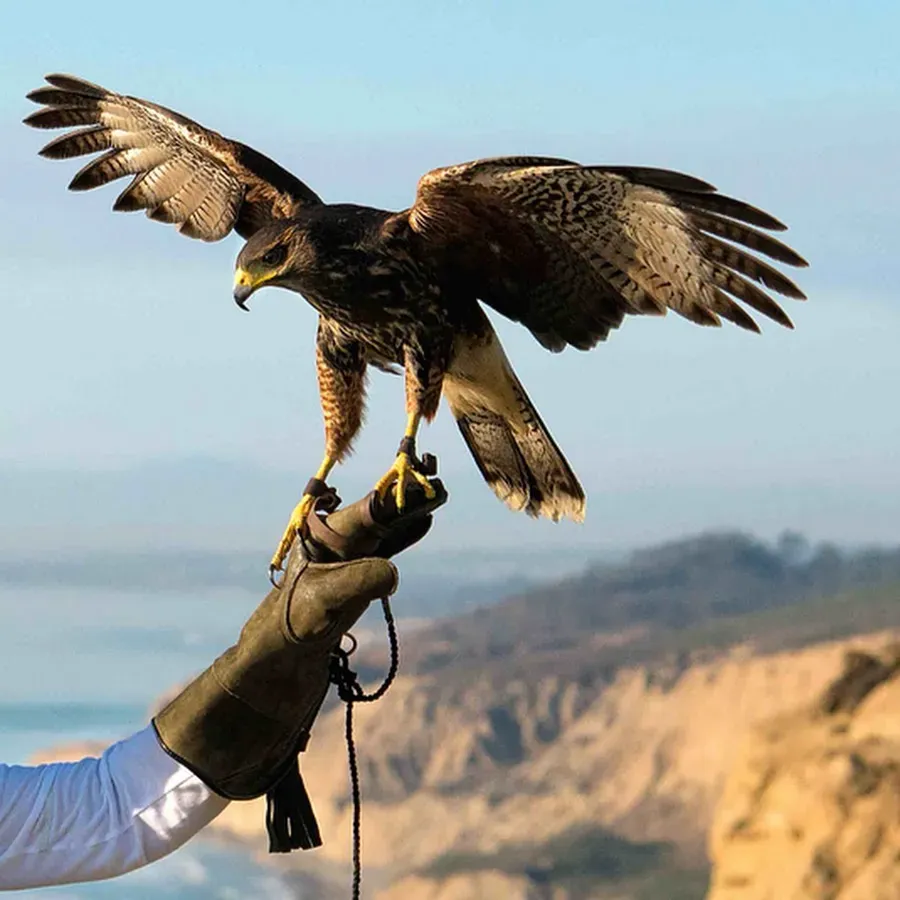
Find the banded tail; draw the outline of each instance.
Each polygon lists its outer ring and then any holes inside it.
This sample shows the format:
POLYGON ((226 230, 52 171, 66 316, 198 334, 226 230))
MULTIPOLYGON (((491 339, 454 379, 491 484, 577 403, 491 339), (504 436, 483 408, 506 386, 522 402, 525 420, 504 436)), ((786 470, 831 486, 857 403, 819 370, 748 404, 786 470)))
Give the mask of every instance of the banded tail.
POLYGON ((489 330, 487 337, 459 336, 454 349, 454 355, 443 383, 443 391, 461 432, 483 476, 496 495, 514 510, 523 510, 531 516, 582 521, 585 513, 585 496, 578 479, 547 429, 514 372, 493 329, 485 322, 489 330))

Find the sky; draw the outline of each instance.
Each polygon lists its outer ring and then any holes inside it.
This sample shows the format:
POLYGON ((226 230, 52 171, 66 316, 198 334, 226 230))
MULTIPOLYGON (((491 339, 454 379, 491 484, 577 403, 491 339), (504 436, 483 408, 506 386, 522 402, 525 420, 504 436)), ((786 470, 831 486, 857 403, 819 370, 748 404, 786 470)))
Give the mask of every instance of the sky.
MULTIPOLYGON (((546 354, 522 329, 493 317, 516 370, 588 490, 585 525, 536 523, 506 511, 483 486, 446 410, 419 443, 438 455, 452 498, 432 541, 436 547, 628 546, 713 527, 741 527, 770 537, 787 527, 846 543, 900 541, 900 475, 897 464, 900 309, 897 281, 900 133, 900 6, 885 2, 530 2, 232 3, 76 4, 48 1, 37 19, 22 4, 5 10, 0 51, 0 261, 5 276, 0 356, 0 550, 25 550, 61 540, 91 546, 145 545, 269 546, 321 456, 321 423, 313 368, 314 313, 297 294, 264 290, 246 316, 231 301, 232 270, 241 242, 235 235, 213 246, 186 240, 171 228, 109 211, 120 186, 73 196, 64 187, 82 162, 51 163, 35 155, 47 136, 19 124, 33 108, 23 97, 47 72, 63 71, 170 106, 279 160, 327 199, 400 209, 411 202, 419 175, 439 165, 503 153, 560 155, 592 163, 656 165, 686 171, 775 214, 792 227, 786 238, 812 265, 797 276, 810 301, 787 301, 795 332, 765 322, 761 337, 732 328, 701 329, 677 318, 631 320, 593 353, 546 354)), ((401 380, 374 374, 367 427, 356 456, 333 476, 345 498, 366 491, 390 463, 404 420, 401 380)))

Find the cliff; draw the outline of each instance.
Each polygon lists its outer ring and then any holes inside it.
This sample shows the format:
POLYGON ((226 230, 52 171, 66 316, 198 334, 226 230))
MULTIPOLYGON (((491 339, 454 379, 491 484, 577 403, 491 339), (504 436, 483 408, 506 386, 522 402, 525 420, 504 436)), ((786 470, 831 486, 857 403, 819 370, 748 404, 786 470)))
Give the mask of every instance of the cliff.
MULTIPOLYGON (((381 900, 451 900, 484 896, 531 900, 625 900, 698 900, 708 889, 707 833, 747 730, 801 719, 839 677, 847 650, 875 653, 900 627, 900 551, 861 553, 845 557, 826 547, 814 552, 788 541, 776 551, 740 535, 702 537, 638 554, 627 564, 594 568, 578 578, 550 584, 505 602, 401 635, 402 674, 380 703, 357 707, 356 727, 363 795, 363 854, 367 889, 381 900), (849 589, 828 596, 827 584, 849 589)), ((350 814, 343 709, 332 703, 318 720, 302 766, 326 843, 314 854, 294 854, 286 863, 336 880, 345 891, 350 844, 350 814)), ((264 852, 262 804, 232 804, 209 831, 264 852)), ((819 711, 810 747, 823 737, 821 721, 848 716, 850 691, 832 688, 832 715, 819 711)), ((384 670, 378 642, 370 642, 353 661, 370 678, 384 670)), ((885 668, 865 662, 850 682, 856 692, 872 693, 885 668)), ((721 875, 716 841, 716 891, 736 889, 743 875, 721 875)))
MULTIPOLYGON (((450 900, 465 882, 469 897, 491 896, 500 878, 506 886, 500 896, 542 898, 547 890, 567 886, 575 855, 597 884, 631 884, 680 872, 692 888, 691 897, 701 897, 707 829, 747 728, 817 699, 839 673, 849 643, 840 640, 780 654, 758 655, 741 646, 709 660, 619 670, 606 681, 575 683, 551 677, 532 682, 515 678, 501 685, 483 676, 464 686, 447 687, 437 676, 402 677, 379 704, 358 709, 357 730, 365 802, 363 816, 364 858, 369 870, 380 869, 379 883, 394 886, 383 898, 450 900)), ((302 765, 327 842, 316 857, 345 865, 349 850, 349 811, 342 709, 334 709, 321 719, 302 765)), ((260 835, 261 811, 236 803, 214 824, 215 829, 246 838, 260 835)), ((854 648, 879 647, 891 637, 882 633, 852 640, 854 648)))
POLYGON ((875 655, 855 651, 847 655, 844 673, 825 691, 818 703, 771 718, 752 730, 729 777, 713 823, 709 847, 715 870, 709 900, 893 900, 900 896, 900 679, 897 674, 900 655, 895 645, 875 655))
MULTIPOLYGON (((861 824, 866 809, 900 812, 900 792, 890 758, 900 759, 899 680, 889 679, 868 693, 855 710, 821 711, 822 698, 834 685, 848 650, 877 652, 896 635, 885 632, 764 656, 743 645, 709 658, 621 669, 601 679, 573 682, 556 677, 502 681, 482 674, 466 684, 445 685, 438 676, 402 676, 382 702, 358 708, 357 729, 364 799, 363 836, 367 885, 381 888, 377 900, 469 900, 501 896, 516 900, 566 900, 639 896, 696 900, 704 895, 707 833, 715 821, 709 850, 716 866, 711 900, 760 900, 784 870, 799 884, 836 866, 842 880, 845 854, 873 854, 884 864, 893 859, 891 824, 874 833, 861 824), (791 824, 776 824, 787 799, 791 824), (865 788, 848 796, 851 782, 865 788)), ((326 844, 314 854, 293 856, 293 864, 343 880, 349 854, 349 808, 342 708, 333 708, 318 723, 303 765, 326 844)), ((262 805, 235 802, 211 825, 210 834, 239 840, 258 852, 264 849, 262 805)), ((864 894, 778 893, 773 897, 854 900, 864 894)), ((74 758, 85 747, 41 758, 74 758)))

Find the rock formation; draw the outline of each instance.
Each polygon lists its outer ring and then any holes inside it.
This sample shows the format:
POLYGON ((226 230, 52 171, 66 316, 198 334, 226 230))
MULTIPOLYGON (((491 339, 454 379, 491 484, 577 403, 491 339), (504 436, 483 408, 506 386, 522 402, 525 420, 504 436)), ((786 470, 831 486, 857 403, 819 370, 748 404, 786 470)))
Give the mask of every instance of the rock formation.
MULTIPOLYGON (((697 900, 702 897, 708 828, 715 819, 710 849, 716 868, 710 900, 898 900, 900 883, 890 880, 900 848, 900 686, 893 652, 882 652, 892 634, 882 633, 762 655, 749 646, 570 678, 478 669, 468 680, 449 682, 436 675, 401 676, 382 702, 358 708, 356 733, 362 778, 365 881, 378 900, 573 900, 634 897, 629 881, 656 867, 661 880, 655 893, 641 887, 640 897, 697 900), (594 885, 589 893, 572 892, 554 879, 575 865, 590 866, 594 885), (677 895, 665 867, 693 867, 702 874, 677 895), (578 859, 565 859, 570 844, 578 859), (840 675, 848 650, 851 663, 840 675)), ((325 872, 344 888, 350 847, 350 814, 342 708, 333 708, 319 720, 302 765, 326 842, 315 854, 295 854, 292 864, 325 872)), ((263 807, 256 803, 233 803, 210 830, 263 851, 263 807)))
POLYGON ((711 828, 710 851, 714 866, 709 900, 896 900, 900 895, 900 659, 896 645, 875 654, 854 649, 846 655, 844 672, 829 685, 815 704, 775 716, 754 728, 728 778, 711 828))

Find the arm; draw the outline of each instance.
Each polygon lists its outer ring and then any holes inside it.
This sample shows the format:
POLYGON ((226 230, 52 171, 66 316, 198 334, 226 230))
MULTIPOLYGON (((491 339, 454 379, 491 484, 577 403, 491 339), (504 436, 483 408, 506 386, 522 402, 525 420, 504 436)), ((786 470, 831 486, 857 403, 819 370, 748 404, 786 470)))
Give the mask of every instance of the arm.
POLYGON ((407 509, 400 513, 391 498, 381 501, 375 491, 356 503, 321 517, 320 513, 340 502, 333 494, 322 496, 306 522, 302 539, 295 542, 282 581, 269 593, 245 625, 237 641, 152 720, 162 747, 222 796, 237 801, 267 796, 266 825, 271 853, 316 848, 322 841, 311 802, 298 769, 298 754, 303 752, 326 694, 335 649, 373 600, 390 596, 397 587, 398 572, 387 559, 422 539, 432 525, 432 513, 448 499, 438 478, 429 483, 431 499, 417 485, 407 509))
POLYGON ((226 808, 228 801, 215 794, 198 778, 164 752, 150 727, 108 748, 101 757, 34 767, 0 766, 0 891, 103 879, 117 876, 157 860, 178 848, 226 808))
POLYGON ((397 571, 384 560, 421 539, 431 526, 431 512, 447 499, 441 487, 437 497, 402 516, 377 504, 374 494, 327 517, 311 516, 305 554, 296 547, 282 585, 270 592, 245 626, 238 641, 161 711, 148 728, 110 747, 101 757, 35 767, 0 767, 0 891, 112 878, 152 862, 179 848, 225 808, 229 800, 269 796, 268 826, 274 850, 317 846, 321 841, 296 764, 327 687, 330 653, 372 600, 394 592, 397 571))

